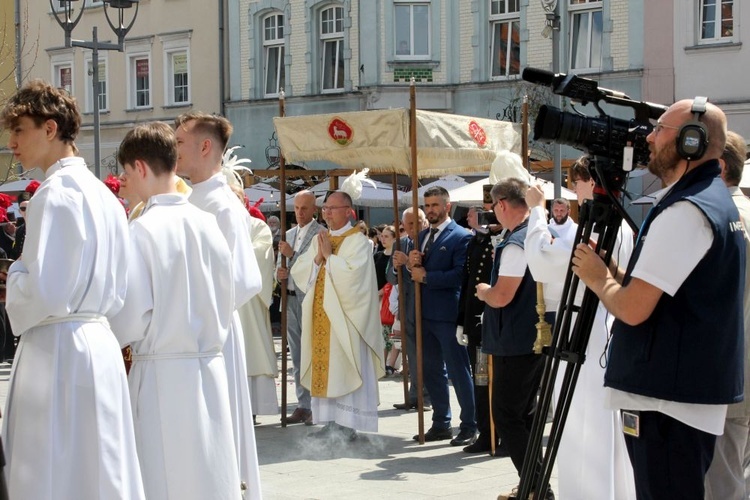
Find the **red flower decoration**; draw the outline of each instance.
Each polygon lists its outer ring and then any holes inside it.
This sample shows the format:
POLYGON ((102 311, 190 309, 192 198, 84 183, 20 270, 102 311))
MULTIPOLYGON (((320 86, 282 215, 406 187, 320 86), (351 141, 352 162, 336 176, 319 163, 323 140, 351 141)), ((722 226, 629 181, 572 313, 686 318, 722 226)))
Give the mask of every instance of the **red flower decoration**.
POLYGON ((120 186, 120 182, 119 178, 111 174, 104 180, 104 183, 116 197, 119 195, 120 186))
POLYGON ((34 195, 37 189, 40 185, 39 181, 33 180, 29 182, 29 183, 25 189, 25 192, 29 193, 32 197, 34 195))
POLYGON ((4 208, 0 207, 0 223, 7 223, 8 221, 7 214, 7 210, 4 208))
POLYGON ((265 217, 258 207, 264 201, 262 197, 255 205, 251 206, 248 199, 245 195, 245 205, 251 216, 261 220, 265 222, 266 218, 265 217))
POLYGON ((1 193, 0 194, 0 207, 4 209, 6 209, 12 205, 13 201, 11 197, 5 194, 1 193))

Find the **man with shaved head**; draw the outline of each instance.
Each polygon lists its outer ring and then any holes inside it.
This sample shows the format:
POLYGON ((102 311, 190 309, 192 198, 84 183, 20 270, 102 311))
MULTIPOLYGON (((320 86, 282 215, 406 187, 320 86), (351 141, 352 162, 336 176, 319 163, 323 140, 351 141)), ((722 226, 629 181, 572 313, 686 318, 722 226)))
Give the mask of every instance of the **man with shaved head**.
POLYGON ((293 279, 289 279, 289 270, 296 261, 308 248, 311 242, 320 230, 320 226, 313 218, 316 210, 314 194, 309 190, 297 192, 294 198, 294 208, 297 225, 287 231, 285 241, 279 242, 279 259, 277 263, 277 280, 288 279, 287 286, 287 337, 291 354, 298 406, 292 414, 287 419, 288 424, 304 423, 312 426, 311 398, 309 390, 300 384, 301 330, 301 305, 305 295, 299 290, 293 279), (286 267, 281 267, 281 255, 287 258, 286 267))
POLYGON ((737 209, 720 177, 720 162, 726 143, 726 117, 720 109, 701 98, 676 102, 662 115, 647 139, 651 152, 649 170, 661 179, 666 187, 655 194, 655 204, 643 222, 627 270, 609 269, 589 246, 578 244, 573 259, 573 270, 616 318, 604 381, 607 388, 606 401, 611 408, 620 410, 638 498, 704 498, 704 476, 713 458, 716 436, 723 432, 727 405, 743 399, 743 290, 745 270, 744 230, 737 209))

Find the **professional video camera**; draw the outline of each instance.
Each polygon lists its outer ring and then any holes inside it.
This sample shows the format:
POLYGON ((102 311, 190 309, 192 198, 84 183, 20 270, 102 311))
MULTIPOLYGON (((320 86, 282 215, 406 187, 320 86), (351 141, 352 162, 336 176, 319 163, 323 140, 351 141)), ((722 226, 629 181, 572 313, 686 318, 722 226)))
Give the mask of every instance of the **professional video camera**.
POLYGON ((482 210, 477 210, 477 221, 480 226, 494 225, 499 224, 499 222, 493 210, 486 211, 482 210))
POLYGON ((544 70, 528 67, 523 70, 522 78, 529 82, 550 87, 555 94, 561 95, 584 105, 591 102, 599 112, 599 116, 587 116, 575 110, 577 114, 566 112, 552 106, 542 105, 536 119, 534 129, 534 140, 545 142, 554 142, 571 146, 585 151, 592 155, 609 159, 611 167, 601 170, 606 178, 603 182, 611 189, 618 191, 624 183, 624 173, 632 170, 634 166, 644 167, 648 163, 650 154, 646 138, 653 128, 648 119, 658 119, 666 110, 666 106, 639 101, 635 101, 623 93, 599 87, 596 81, 574 75, 556 74, 544 70), (635 112, 635 119, 627 120, 610 117, 599 106, 600 101, 632 108, 635 112))

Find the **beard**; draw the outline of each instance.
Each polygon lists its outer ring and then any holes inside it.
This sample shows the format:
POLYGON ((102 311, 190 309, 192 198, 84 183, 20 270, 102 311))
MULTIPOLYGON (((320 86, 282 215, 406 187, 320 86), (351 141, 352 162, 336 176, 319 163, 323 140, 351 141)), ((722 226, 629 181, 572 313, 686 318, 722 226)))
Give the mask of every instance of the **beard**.
POLYGON ((675 169, 681 158, 676 150, 676 144, 673 142, 668 142, 665 146, 654 154, 653 159, 649 160, 648 169, 649 171, 661 179, 663 179, 665 174, 675 169))
POLYGON ((569 215, 564 215, 566 216, 560 217, 553 216, 553 218, 554 222, 558 225, 562 225, 566 223, 569 217, 569 215))

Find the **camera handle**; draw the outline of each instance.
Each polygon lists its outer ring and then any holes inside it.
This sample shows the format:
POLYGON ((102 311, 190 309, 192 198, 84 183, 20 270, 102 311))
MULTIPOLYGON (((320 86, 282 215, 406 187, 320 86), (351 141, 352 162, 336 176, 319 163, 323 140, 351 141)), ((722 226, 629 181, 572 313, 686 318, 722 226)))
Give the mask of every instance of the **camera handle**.
MULTIPOLYGON (((585 360, 585 355, 599 300, 591 290, 586 289, 580 306, 574 304, 580 279, 572 273, 572 267, 569 262, 562 295, 553 330, 551 345, 543 349, 543 353, 546 357, 541 383, 539 400, 536 408, 530 436, 520 477, 518 499, 527 499, 531 491, 546 492, 549 482, 581 367, 585 360), (567 362, 559 396, 555 405, 546 451, 542 457, 542 442, 547 416, 550 409, 556 379, 561 359, 567 362), (577 313, 572 330, 573 313, 577 313)), ((623 210, 613 194, 600 194, 595 190, 594 200, 586 201, 581 210, 573 250, 578 243, 589 243, 595 227, 599 236, 596 248, 597 253, 605 251, 605 263, 609 265, 623 218, 623 210)))

